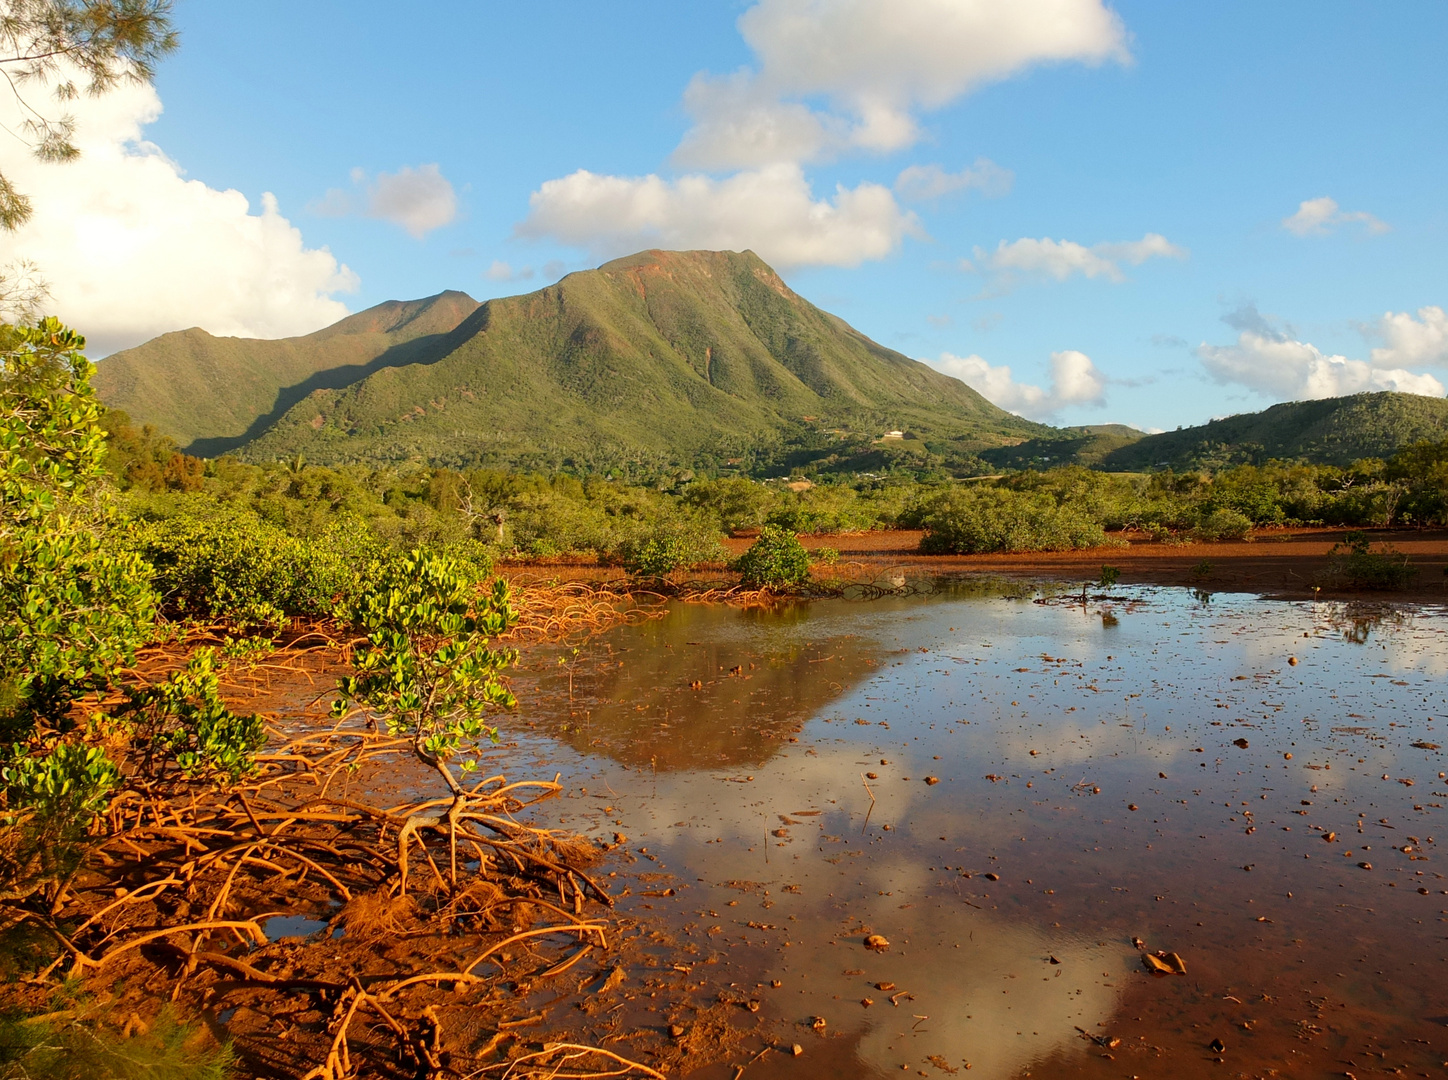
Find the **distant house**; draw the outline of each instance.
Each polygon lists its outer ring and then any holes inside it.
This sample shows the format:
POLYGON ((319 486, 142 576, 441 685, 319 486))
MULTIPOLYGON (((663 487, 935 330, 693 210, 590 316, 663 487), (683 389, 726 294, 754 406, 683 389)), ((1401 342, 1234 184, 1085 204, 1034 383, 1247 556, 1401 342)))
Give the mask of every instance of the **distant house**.
POLYGON ((893 430, 885 433, 882 437, 882 439, 891 440, 889 439, 899 440, 904 438, 904 432, 899 430, 893 430))

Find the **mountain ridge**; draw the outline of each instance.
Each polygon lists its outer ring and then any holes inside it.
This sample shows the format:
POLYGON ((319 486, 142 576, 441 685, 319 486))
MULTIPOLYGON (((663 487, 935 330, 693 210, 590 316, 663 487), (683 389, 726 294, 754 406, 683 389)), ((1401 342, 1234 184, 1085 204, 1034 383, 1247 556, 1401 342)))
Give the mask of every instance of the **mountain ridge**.
POLYGON ((1448 440, 1448 400, 1390 391, 1377 391, 1339 397, 1280 403, 1255 412, 1237 414, 1173 431, 1144 434, 1115 424, 1057 429, 1048 435, 981 451, 981 458, 997 468, 1046 468, 1068 464, 1118 472, 1215 470, 1238 465, 1259 465, 1274 460, 1345 466, 1362 459, 1391 457, 1396 451, 1415 442, 1448 440))
POLYGON ((449 290, 417 301, 387 301, 307 335, 280 339, 250 339, 214 336, 198 327, 169 333, 100 361, 92 384, 108 407, 123 410, 137 422, 153 424, 193 454, 210 457, 242 446, 314 389, 350 383, 384 366, 412 362, 427 355, 428 348, 477 308, 478 302, 465 293, 449 290), (218 394, 216 387, 224 382, 227 392, 218 394))
MULTIPOLYGON (((919 449, 926 438, 954 453, 1047 433, 1051 429, 1005 412, 962 383, 878 343, 801 297, 754 253, 654 251, 623 257, 527 294, 476 303, 451 326, 408 338, 355 364, 326 368, 313 356, 305 376, 279 387, 266 408, 255 407, 243 431, 182 431, 191 453, 233 452, 252 461, 302 455, 315 462, 423 460, 438 464, 592 468, 614 459, 690 465, 738 459, 803 438, 817 442, 828 457, 830 439, 850 441, 856 450, 891 429, 909 429, 919 437, 905 450, 919 449)), ((393 311, 384 304, 287 345, 322 345, 391 333, 393 311)), ((103 399, 143 421, 153 418, 130 407, 114 376, 99 383, 103 399)), ((133 368, 158 365, 161 347, 149 342, 124 359, 133 368)), ((240 343, 231 361, 244 365, 251 343, 240 343)))
POLYGON ((306 336, 270 341, 215 337, 197 329, 168 334, 100 362, 94 383, 104 403, 177 438, 193 455, 233 454, 254 461, 302 456, 319 463, 418 461, 442 465, 594 471, 632 463, 644 471, 689 467, 813 467, 866 472, 898 466, 971 472, 1077 464, 1110 471, 1209 469, 1281 459, 1344 465, 1362 457, 1387 457, 1407 443, 1448 438, 1448 401, 1387 392, 1282 404, 1184 429, 1147 435, 1119 424, 1053 428, 1005 412, 960 382, 875 341, 802 297, 752 252, 677 252, 652 250, 616 259, 533 292, 479 302, 456 290, 413 301, 387 301, 306 336))

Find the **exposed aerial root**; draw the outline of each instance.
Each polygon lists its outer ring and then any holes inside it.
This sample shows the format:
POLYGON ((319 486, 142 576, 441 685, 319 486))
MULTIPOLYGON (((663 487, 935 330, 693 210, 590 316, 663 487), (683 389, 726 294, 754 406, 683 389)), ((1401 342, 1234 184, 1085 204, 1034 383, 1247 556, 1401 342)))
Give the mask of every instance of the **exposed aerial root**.
MULTIPOLYGON (((366 763, 397 752, 399 742, 359 727, 305 735, 257 758, 257 771, 233 787, 176 778, 150 783, 135 781, 103 813, 82 864, 54 893, 0 900, 0 927, 34 926, 52 951, 38 975, 46 980, 62 969, 73 977, 171 988, 172 1001, 187 993, 200 1004, 300 994, 299 1008, 330 1010, 331 1021, 309 1041, 298 1034, 288 1043, 298 1075, 325 1080, 403 1072, 433 1078, 478 1074, 492 1064, 446 1048, 444 1006, 460 995, 492 994, 506 965, 531 964, 531 979, 556 977, 588 954, 609 951, 611 923, 590 913, 606 911, 613 899, 585 870, 596 848, 523 820, 530 808, 560 793, 558 780, 510 782, 501 775, 480 780, 457 796, 379 807, 335 781, 366 763), (326 931, 306 950, 269 939, 268 918, 311 914, 326 931), (395 946, 410 939, 426 945, 411 952, 395 946)), ((509 1077, 661 1075, 604 1051, 551 1043, 548 1049, 501 1062, 509 1077)))

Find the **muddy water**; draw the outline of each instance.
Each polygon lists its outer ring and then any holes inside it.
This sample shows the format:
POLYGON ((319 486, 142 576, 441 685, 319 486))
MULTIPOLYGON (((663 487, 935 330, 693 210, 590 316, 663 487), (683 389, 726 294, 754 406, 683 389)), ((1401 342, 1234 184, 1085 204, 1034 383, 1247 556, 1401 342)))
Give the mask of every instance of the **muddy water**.
MULTIPOLYGON (((577 653, 538 658, 519 680, 521 746, 560 767, 569 789, 562 824, 619 845, 622 909, 666 930, 679 945, 667 980, 638 978, 637 1020, 668 1023, 672 991, 703 990, 740 1003, 738 1024, 754 1036, 739 1065, 765 1045, 802 1046, 800 1055, 770 1051, 749 1064, 749 1077, 946 1075, 969 1067, 972 1077, 1439 1075, 1448 1061, 1448 887, 1436 837, 1446 831, 1448 721, 1448 617, 1433 609, 1361 609, 1143 588, 1071 605, 978 589, 905 602, 813 603, 772 613, 680 605, 661 620, 617 630, 577 653), (1150 976, 1133 938, 1183 958, 1186 975, 1150 976), (866 935, 884 935, 889 947, 867 949, 866 935)), ((717 1064, 696 1075, 733 1077, 732 1067, 717 1064)))

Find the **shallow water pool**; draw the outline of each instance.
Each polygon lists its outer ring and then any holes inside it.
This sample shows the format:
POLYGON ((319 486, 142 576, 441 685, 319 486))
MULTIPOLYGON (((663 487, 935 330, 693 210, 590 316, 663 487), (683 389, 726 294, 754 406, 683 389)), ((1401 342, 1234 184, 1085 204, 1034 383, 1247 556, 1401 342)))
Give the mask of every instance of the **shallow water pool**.
MULTIPOLYGON (((1437 609, 1287 603, 1177 589, 1124 589, 1085 600, 976 585, 922 599, 800 604, 773 611, 675 605, 665 618, 613 631, 576 653, 539 657, 517 683, 532 748, 564 771, 564 825, 620 846, 623 911, 668 929, 674 963, 634 1004, 643 1023, 677 1018, 669 988, 716 991, 765 1044, 802 1048, 750 1061, 749 1077, 946 1075, 969 1068, 971 1077, 1442 1074, 1448 1054, 1448 888, 1436 838, 1446 825, 1448 619, 1437 609), (1142 952, 1177 953, 1185 975, 1149 975, 1142 952)), ((698 1076, 734 1076, 718 1064, 698 1076)))

